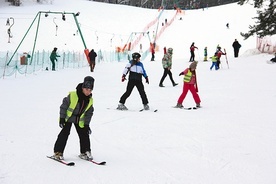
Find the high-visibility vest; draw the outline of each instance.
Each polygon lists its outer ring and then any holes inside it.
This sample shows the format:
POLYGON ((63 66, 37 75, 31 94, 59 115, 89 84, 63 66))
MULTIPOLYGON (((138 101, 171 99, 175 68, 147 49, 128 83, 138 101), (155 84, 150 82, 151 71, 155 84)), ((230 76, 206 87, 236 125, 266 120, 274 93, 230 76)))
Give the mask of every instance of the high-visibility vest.
MULTIPOLYGON (((75 109, 78 102, 78 96, 76 92, 77 91, 71 91, 73 92, 69 92, 70 102, 69 108, 67 109, 66 116, 65 120, 68 121, 68 119, 72 116, 74 109, 75 109)), ((80 128, 84 128, 84 115, 87 110, 92 106, 93 102, 92 98, 90 98, 89 102, 85 110, 81 115, 79 121, 79 126, 80 128)))
POLYGON ((217 56, 212 56, 211 60, 212 58, 212 62, 217 62, 217 56))
POLYGON ((184 82, 190 82, 192 75, 192 71, 191 73, 190 68, 187 73, 188 74, 185 74, 184 78, 184 82))

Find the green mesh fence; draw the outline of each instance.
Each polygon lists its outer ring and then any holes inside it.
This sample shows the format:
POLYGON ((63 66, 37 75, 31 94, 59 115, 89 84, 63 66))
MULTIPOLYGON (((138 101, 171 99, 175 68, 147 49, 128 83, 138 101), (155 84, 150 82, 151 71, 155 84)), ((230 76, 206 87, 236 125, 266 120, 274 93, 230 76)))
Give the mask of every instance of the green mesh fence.
MULTIPOLYGON (((11 62, 7 64, 10 59, 13 52, 11 51, 4 52, 0 52, 0 77, 4 78, 7 77, 19 75, 27 75, 41 72, 51 70, 52 64, 49 58, 51 53, 50 51, 46 51, 42 50, 44 51, 39 51, 35 52, 33 56, 31 56, 27 53, 16 53, 11 62)), ((88 67, 88 63, 84 52, 79 51, 75 52, 74 50, 69 52, 61 52, 57 54, 61 55, 55 63, 56 64, 55 68, 57 71, 69 68, 72 69, 76 68, 88 67)), ((99 50, 97 53, 96 63, 105 62, 119 62, 128 60, 128 53, 120 53, 113 51, 105 51, 99 50)))

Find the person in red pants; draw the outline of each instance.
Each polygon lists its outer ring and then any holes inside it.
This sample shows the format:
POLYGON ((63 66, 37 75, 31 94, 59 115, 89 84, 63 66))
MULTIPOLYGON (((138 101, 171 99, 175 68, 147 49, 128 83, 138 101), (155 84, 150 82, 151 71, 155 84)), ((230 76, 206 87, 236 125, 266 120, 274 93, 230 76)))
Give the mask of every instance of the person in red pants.
POLYGON ((196 79, 196 71, 195 71, 197 66, 197 62, 195 61, 190 64, 189 68, 187 68, 182 72, 179 75, 179 76, 184 75, 184 82, 182 94, 180 96, 177 102, 176 108, 184 108, 184 106, 182 104, 189 90, 191 92, 195 102, 197 108, 201 107, 200 105, 201 101, 199 95, 198 96, 198 91, 196 79))

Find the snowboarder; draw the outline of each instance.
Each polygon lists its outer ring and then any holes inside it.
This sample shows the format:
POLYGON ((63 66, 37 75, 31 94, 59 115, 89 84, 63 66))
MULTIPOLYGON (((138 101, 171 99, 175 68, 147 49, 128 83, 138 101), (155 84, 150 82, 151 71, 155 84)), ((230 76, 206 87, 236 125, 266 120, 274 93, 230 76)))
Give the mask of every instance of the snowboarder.
POLYGON ((232 45, 232 46, 234 49, 234 57, 237 58, 239 53, 239 50, 241 46, 239 42, 238 42, 236 38, 235 40, 232 45))
POLYGON ((82 159, 93 160, 92 153, 91 155, 90 141, 89 134, 91 134, 91 130, 89 125, 94 111, 93 105, 92 92, 94 85, 94 78, 90 76, 84 77, 84 82, 77 85, 76 90, 69 92, 68 96, 64 98, 62 103, 60 107, 60 111, 59 126, 62 128, 58 136, 54 146, 54 153, 53 158, 60 160, 64 159, 63 155, 64 151, 70 132, 73 123, 75 127, 80 141, 80 153, 82 153, 78 156, 82 159))
MULTIPOLYGON (((164 69, 163 75, 160 81, 159 86, 160 87, 164 87, 163 85, 163 81, 164 81, 167 75, 169 75, 171 81, 173 86, 175 86, 179 84, 175 83, 173 79, 171 70, 172 66, 172 58, 173 50, 172 48, 168 48, 168 52, 166 52, 166 55, 165 53, 162 60, 162 64, 164 69)), ((165 47, 164 49, 164 54, 165 52, 165 47)))
POLYGON ((179 76, 184 75, 184 82, 182 94, 180 96, 177 102, 176 108, 184 108, 184 106, 182 104, 189 90, 191 92, 195 102, 197 108, 201 107, 200 105, 201 101, 199 96, 197 92, 198 92, 198 90, 196 78, 196 70, 195 72, 197 65, 197 61, 195 61, 190 64, 189 68, 187 68, 182 72, 179 75, 179 76))
POLYGON ((194 50, 197 49, 198 49, 194 44, 194 42, 193 42, 190 47, 190 54, 191 52, 190 62, 193 62, 195 58, 194 50))
POLYGON ((121 97, 119 101, 119 104, 117 108, 119 110, 128 110, 126 106, 124 105, 126 101, 126 100, 130 95, 134 87, 136 86, 142 100, 143 106, 144 106, 144 110, 149 110, 148 101, 144 88, 144 86, 142 82, 142 76, 146 79, 146 83, 150 84, 149 83, 149 80, 143 65, 140 61, 140 59, 141 55, 138 53, 136 52, 132 54, 132 60, 128 63, 123 71, 123 73, 121 81, 123 82, 126 80, 126 76, 129 72, 129 78, 127 86, 126 91, 121 97))
POLYGON ((55 47, 51 53, 50 58, 50 59, 52 63, 52 71, 55 71, 55 61, 57 61, 57 57, 61 57, 57 54, 57 48, 55 47))
POLYGON ((97 56, 96 51, 95 53, 93 48, 89 53, 89 57, 90 63, 89 62, 90 66, 90 71, 93 72, 95 67, 95 60, 97 56))

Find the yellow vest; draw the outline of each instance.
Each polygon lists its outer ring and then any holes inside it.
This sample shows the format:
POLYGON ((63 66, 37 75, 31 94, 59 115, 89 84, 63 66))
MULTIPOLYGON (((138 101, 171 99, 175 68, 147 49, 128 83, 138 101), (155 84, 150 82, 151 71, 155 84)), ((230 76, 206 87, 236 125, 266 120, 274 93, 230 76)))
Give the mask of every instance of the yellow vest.
MULTIPOLYGON (((68 119, 72 116, 73 112, 76 107, 78 101, 78 97, 76 91, 71 91, 73 92, 69 92, 70 100, 70 104, 68 110, 67 108, 66 116, 65 120, 68 121, 68 119)), ((86 108, 84 112, 81 114, 79 122, 79 126, 80 128, 84 128, 84 115, 87 110, 91 107, 93 103, 93 99, 91 98, 90 97, 89 103, 86 108)))
POLYGON ((184 82, 190 82, 192 75, 192 71, 191 73, 190 68, 187 73, 188 74, 185 74, 184 78, 184 82))
POLYGON ((212 62, 217 62, 217 56, 212 56, 211 60, 212 58, 212 62))

